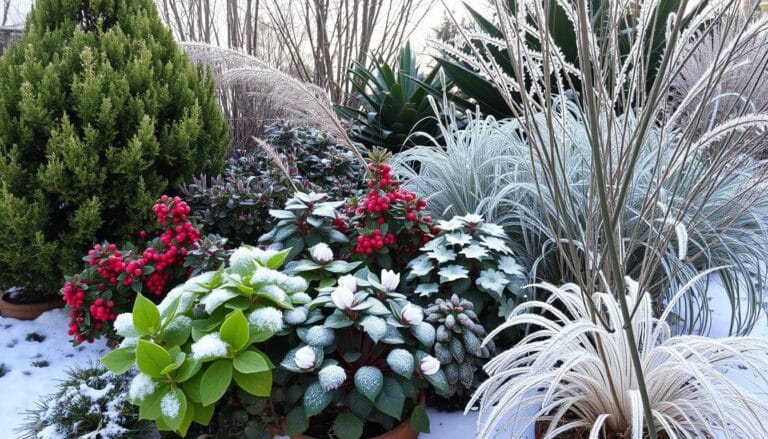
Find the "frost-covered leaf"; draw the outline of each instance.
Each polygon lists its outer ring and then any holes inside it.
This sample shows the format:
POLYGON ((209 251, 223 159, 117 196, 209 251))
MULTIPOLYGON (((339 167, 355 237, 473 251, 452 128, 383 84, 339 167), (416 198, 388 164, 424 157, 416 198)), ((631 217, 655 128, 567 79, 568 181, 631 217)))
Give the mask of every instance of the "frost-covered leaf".
POLYGON ((438 247, 432 251, 426 254, 428 257, 434 260, 438 263, 441 264, 452 261, 456 259, 456 254, 453 250, 443 247, 438 247))
POLYGON ((480 232, 489 235, 496 237, 502 238, 507 237, 503 227, 493 223, 483 223, 479 228, 480 232))
POLYGON ((435 342, 435 328, 430 324, 426 322, 422 322, 417 325, 410 326, 410 329, 415 338, 424 346, 431 347, 435 342))
POLYGON ((498 269, 509 275, 517 277, 524 277, 524 268, 519 264, 517 262, 515 258, 511 256, 504 256, 499 259, 498 269))
POLYGON ((453 264, 441 268, 438 273, 441 277, 441 282, 451 282, 459 279, 468 278, 468 270, 460 265, 453 264))
POLYGON ((472 241, 472 236, 463 232, 450 233, 445 235, 445 239, 448 244, 453 245, 458 245, 463 247, 470 244, 472 241))
POLYGON ((309 328, 306 334, 305 338, 305 342, 310 345, 313 346, 327 347, 333 344, 335 340, 335 334, 333 330, 327 327, 318 325, 309 328))
POLYGON ((506 254, 511 254, 512 250, 508 247, 506 243, 503 239, 495 237, 483 236, 481 239, 483 245, 489 249, 493 251, 500 252, 506 254))
POLYGON ((378 368, 371 366, 364 366, 356 371, 354 378, 355 385, 358 391, 368 398, 373 402, 382 389, 383 383, 384 382, 382 373, 378 368))
POLYGON ((422 297, 428 297, 435 293, 439 292, 439 285, 436 283, 428 283, 426 284, 422 284, 418 285, 414 292, 416 294, 422 297))
POLYGON ((333 390, 341 386, 347 378, 345 370, 341 367, 337 365, 329 365, 324 367, 319 371, 318 376, 320 385, 327 391, 333 390))
POLYGON ((275 333, 281 331, 283 328, 283 313, 275 307, 267 307, 259 308, 255 310, 249 315, 248 320, 249 324, 254 328, 261 331, 269 331, 275 333))
POLYGON ((386 321, 378 317, 372 315, 368 315, 363 318, 359 323, 360 325, 373 341, 376 342, 380 341, 386 335, 387 331, 387 326, 386 321))
POLYGON ((464 227, 465 225, 461 218, 455 217, 449 220, 440 220, 437 225, 441 231, 448 232, 458 230, 464 227))
POLYGON ((387 363, 393 371, 409 379, 412 377, 414 366, 414 358, 412 354, 406 350, 397 348, 391 351, 387 357, 387 363))
POLYGON ((500 297, 509 281, 509 280, 504 273, 493 269, 486 269, 488 270, 483 270, 477 280, 477 284, 486 291, 495 293, 500 297))
POLYGON ((474 244, 463 249, 460 253, 466 257, 470 259, 474 259, 481 260, 484 258, 488 257, 488 250, 480 245, 474 244))
POLYGON ((228 352, 228 346, 220 337, 219 333, 213 333, 205 335, 191 346, 192 356, 195 360, 199 360, 203 361, 226 356, 228 352))
POLYGON ((200 302, 203 306, 206 313, 211 314, 219 307, 228 301, 239 296, 239 294, 227 288, 217 288, 201 298, 200 302))
POLYGON ((308 417, 314 416, 320 413, 329 405, 332 400, 332 393, 327 391, 319 382, 313 382, 306 388, 303 399, 304 407, 307 418, 308 417))
POLYGON ((409 264, 410 273, 408 274, 408 278, 418 277, 425 276, 431 273, 434 268, 434 266, 428 255, 422 255, 412 260, 409 264))
POLYGON ((308 314, 308 307, 298 307, 291 310, 287 310, 284 314, 284 319, 287 324, 292 325, 299 325, 303 323, 307 320, 308 314))
POLYGON ((390 376, 383 379, 385 383, 374 403, 374 406, 381 411, 394 418, 400 420, 402 416, 403 407, 405 402, 405 395, 402 387, 398 381, 390 376))

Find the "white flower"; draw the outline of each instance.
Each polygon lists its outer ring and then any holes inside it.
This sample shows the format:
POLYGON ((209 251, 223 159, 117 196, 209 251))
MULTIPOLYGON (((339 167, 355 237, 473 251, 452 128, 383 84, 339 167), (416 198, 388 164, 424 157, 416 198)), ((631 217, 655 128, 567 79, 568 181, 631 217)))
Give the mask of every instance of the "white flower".
POLYGON ((314 350, 308 346, 304 346, 296 351, 295 356, 295 362, 297 366, 301 369, 311 369, 315 367, 316 356, 314 350))
POLYGON ((482 270, 479 277, 477 280, 478 285, 485 289, 499 293, 501 293, 510 281, 503 273, 492 269, 482 270))
POLYGON ((488 256, 488 250, 480 245, 474 244, 463 249, 460 253, 466 256, 467 258, 480 260, 488 256))
POLYGON ((322 264, 326 264, 332 261, 334 257, 333 252, 330 247, 326 244, 321 242, 315 245, 309 249, 310 254, 315 263, 322 264))
POLYGON ((440 362, 434 357, 428 355, 421 359, 419 366, 421 371, 424 375, 429 376, 436 374, 440 369, 440 362))
POLYGON ((482 215, 474 214, 468 214, 463 217, 464 222, 465 221, 469 224, 473 224, 475 225, 480 223, 484 220, 483 219, 482 215))
POLYGON ((347 288, 343 286, 338 286, 331 294, 331 298, 334 304, 338 309, 343 310, 347 310, 351 309, 354 305, 354 293, 347 288))
POLYGON ((450 265, 440 269, 438 273, 444 280, 441 279, 441 281, 448 282, 468 277, 468 270, 460 265, 450 265))
POLYGON ((402 309, 400 317, 403 322, 410 325, 416 325, 422 322, 424 317, 422 310, 414 306, 410 303, 407 303, 403 309, 402 309))
POLYGON ((384 269, 381 273, 381 283, 386 291, 391 292, 396 290, 399 284, 400 280, 400 274, 396 273, 392 270, 388 270, 384 269))
POLYGON ((338 285, 345 288, 354 294, 357 290, 357 278, 353 275, 350 274, 339 277, 338 281, 338 285))

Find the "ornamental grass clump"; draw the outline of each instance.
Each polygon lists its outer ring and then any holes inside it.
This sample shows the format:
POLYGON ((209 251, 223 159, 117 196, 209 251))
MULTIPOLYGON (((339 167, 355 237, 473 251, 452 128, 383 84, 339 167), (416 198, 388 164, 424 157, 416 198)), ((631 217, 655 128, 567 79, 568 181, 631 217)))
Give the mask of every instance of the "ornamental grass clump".
MULTIPOLYGON (((755 393, 732 381, 739 376, 748 386, 768 387, 768 341, 760 338, 733 337, 718 339, 689 335, 673 336, 667 320, 671 308, 658 318, 654 318, 650 295, 640 291, 637 282, 626 278, 627 303, 636 305, 631 321, 625 320, 614 291, 594 293, 585 300, 584 292, 573 283, 557 287, 550 284, 534 285, 550 293, 546 300, 526 302, 517 307, 506 322, 491 332, 485 343, 509 328, 528 327, 530 332, 516 345, 492 358, 484 368, 490 376, 479 388, 472 402, 480 401, 480 435, 488 435, 511 414, 514 425, 530 425, 538 421, 546 423, 544 438, 554 438, 573 430, 594 437, 648 437, 647 428, 643 428, 643 406, 638 389, 638 378, 630 359, 633 351, 639 354, 649 398, 653 430, 669 437, 764 437, 768 427, 768 404, 755 393), (620 328, 630 324, 638 341, 630 345, 620 328), (529 409, 535 410, 535 415, 524 421, 518 417, 529 409)), ((676 299, 689 292, 690 283, 676 294, 676 299)), ((514 437, 522 437, 524 427, 514 437)))
POLYGON ((0 243, 0 286, 43 286, 53 293, 64 274, 80 269, 80 257, 95 241, 123 242, 151 223, 148 207, 166 190, 172 190, 195 174, 219 172, 229 151, 226 123, 216 102, 212 79, 188 61, 161 20, 151 0, 39 0, 28 15, 23 35, 0 59, 0 228, 6 237, 0 243))

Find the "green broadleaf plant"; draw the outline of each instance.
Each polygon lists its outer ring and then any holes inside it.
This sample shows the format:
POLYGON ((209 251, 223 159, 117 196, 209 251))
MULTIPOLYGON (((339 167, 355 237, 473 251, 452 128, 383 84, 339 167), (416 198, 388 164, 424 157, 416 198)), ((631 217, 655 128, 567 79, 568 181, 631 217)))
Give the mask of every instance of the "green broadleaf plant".
POLYGON ((252 396, 265 397, 271 394, 273 362, 257 347, 283 328, 282 310, 288 310, 308 301, 305 291, 308 284, 303 278, 286 275, 279 270, 290 251, 265 251, 243 246, 232 254, 229 267, 195 276, 176 288, 157 306, 139 294, 132 313, 120 315, 115 323, 118 333, 125 338, 119 347, 102 358, 103 365, 114 373, 123 374, 135 365, 140 372, 131 383, 130 401, 138 405, 141 419, 155 420, 159 428, 185 435, 192 422, 207 425, 213 416, 215 405, 233 385, 252 396))

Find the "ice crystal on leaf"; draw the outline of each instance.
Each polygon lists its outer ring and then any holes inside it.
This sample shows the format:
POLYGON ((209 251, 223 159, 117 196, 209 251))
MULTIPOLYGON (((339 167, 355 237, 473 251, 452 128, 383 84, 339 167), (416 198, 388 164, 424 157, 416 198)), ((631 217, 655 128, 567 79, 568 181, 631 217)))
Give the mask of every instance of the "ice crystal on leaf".
POLYGON ((491 236, 483 236, 481 239, 483 245, 489 249, 493 251, 500 252, 506 254, 511 254, 512 250, 508 247, 506 243, 503 239, 491 236))
POLYGON ((524 270, 522 266, 518 264, 515 258, 510 256, 503 256, 499 261, 498 268, 502 271, 512 276, 519 277, 524 277, 524 270))
POLYGON ((429 283, 423 284, 418 285, 414 292, 414 293, 419 295, 423 297, 428 297, 435 293, 439 292, 439 286, 435 283, 429 283))
POLYGON ((354 377, 354 380, 357 390, 369 399, 373 401, 380 392, 383 385, 383 374, 378 368, 371 366, 364 366, 357 370, 354 377))
POLYGON ((344 369, 337 365, 329 365, 319 371, 318 376, 320 384, 327 392, 338 388, 346 381, 347 376, 344 369))
POLYGON ((371 339, 377 342, 385 336, 387 332, 387 326, 386 322, 382 319, 378 317, 374 316, 365 316, 360 323, 360 324, 364 329, 371 339))
POLYGON ((154 392, 157 387, 157 383, 150 377, 142 373, 138 373, 133 379, 130 385, 128 394, 131 399, 136 402, 140 402, 141 401, 154 392))
POLYGON ((191 346, 192 354, 193 358, 197 360, 202 360, 226 356, 227 355, 228 345, 220 337, 218 333, 211 333, 202 337, 191 346))
POLYGON ((180 406, 180 402, 175 392, 169 392, 165 394, 161 400, 160 406, 161 412, 165 418, 176 418, 179 414, 180 406))
POLYGON ((387 363, 393 371, 407 378, 411 378, 414 366, 414 358, 411 353, 404 349, 394 349, 387 355, 387 363))
POLYGON ((249 316, 248 319, 250 325, 260 330, 265 330, 273 332, 278 332, 283 329, 283 313, 275 307, 265 307, 254 310, 249 316))
POLYGON ((424 276, 429 274, 434 268, 434 266, 428 255, 421 255, 410 262, 409 266, 410 270, 408 278, 419 277, 424 276))
POLYGON ((450 249, 443 247, 437 247, 432 251, 426 254, 431 258, 441 264, 447 262, 455 260, 456 256, 456 253, 450 249))
POLYGON ((285 322, 291 325, 299 325, 305 322, 307 318, 308 314, 308 309, 305 307, 298 307, 291 310, 286 311, 284 315, 285 322))
POLYGON ((472 237, 464 232, 459 232, 457 233, 452 233, 445 235, 445 239, 448 244, 453 245, 458 245, 464 247, 472 242, 472 237))
POLYGON ((417 325, 411 326, 412 333, 422 345, 429 347, 433 346, 435 342, 436 332, 435 328, 430 324, 426 322, 422 322, 417 325))
POLYGON ((309 327, 306 336, 306 341, 308 345, 315 346, 326 347, 332 345, 335 340, 335 334, 333 330, 320 325, 309 327))
POLYGON ((133 317, 131 313, 124 313, 117 315, 113 324, 115 329, 118 334, 122 336, 126 336, 132 334, 136 332, 133 322, 133 317))
POLYGON ((484 258, 488 257, 488 250, 480 245, 474 244, 468 247, 464 248, 460 253, 467 257, 467 258, 480 260, 484 258))
POLYGON ((468 270, 460 265, 450 265, 441 268, 438 273, 440 275, 444 282, 449 282, 468 277, 468 270))

